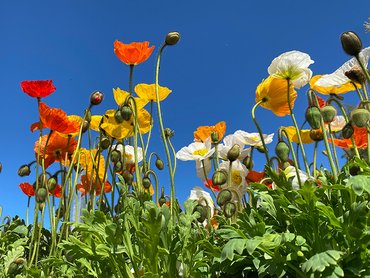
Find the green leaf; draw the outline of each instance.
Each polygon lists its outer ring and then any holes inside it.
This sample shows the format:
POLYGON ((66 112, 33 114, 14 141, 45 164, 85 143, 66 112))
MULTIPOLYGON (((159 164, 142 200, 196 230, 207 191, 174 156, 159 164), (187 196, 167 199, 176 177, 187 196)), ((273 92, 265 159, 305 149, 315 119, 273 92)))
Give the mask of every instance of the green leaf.
POLYGON ((360 196, 362 195, 364 190, 369 193, 370 193, 370 180, 369 176, 361 175, 356 175, 358 176, 353 176, 348 179, 347 186, 351 186, 356 195, 360 196))
POLYGON ((230 239, 225 245, 221 253, 221 261, 223 261, 227 259, 231 261, 233 260, 235 251, 241 255, 245 247, 247 240, 245 239, 230 239))
POLYGON ((302 265, 302 270, 307 273, 312 272, 322 272, 328 267, 333 266, 337 266, 337 261, 341 258, 342 252, 335 250, 327 250, 327 251, 320 253, 316 254, 304 263, 302 265))

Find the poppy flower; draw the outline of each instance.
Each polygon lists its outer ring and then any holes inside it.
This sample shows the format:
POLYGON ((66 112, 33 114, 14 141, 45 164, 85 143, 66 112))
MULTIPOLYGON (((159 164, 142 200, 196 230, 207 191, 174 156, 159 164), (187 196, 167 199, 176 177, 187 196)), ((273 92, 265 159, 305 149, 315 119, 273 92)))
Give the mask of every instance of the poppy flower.
POLYGON ((205 187, 206 187, 210 189, 213 188, 211 189, 215 192, 219 192, 221 190, 220 186, 216 185, 213 184, 212 179, 207 179, 207 181, 204 181, 204 183, 205 187))
POLYGON ((153 52, 154 46, 149 47, 149 43, 148 41, 142 42, 133 42, 129 44, 125 44, 117 40, 114 43, 114 52, 119 59, 124 63, 128 65, 136 65, 146 61, 150 56, 153 52))
MULTIPOLYGON (((90 180, 86 175, 82 175, 84 176, 81 176, 81 183, 79 184, 77 184, 77 190, 81 192, 83 196, 89 193, 95 192, 96 196, 99 196, 101 193, 101 184, 102 182, 97 179, 90 180)), ((112 187, 110 183, 107 181, 105 181, 104 184, 104 192, 107 193, 112 191, 112 187)))
MULTIPOLYGON (((113 95, 116 102, 119 106, 125 103, 126 99, 131 95, 130 93, 120 89, 121 88, 116 88, 118 89, 113 89, 113 95)), ((145 106, 149 101, 150 100, 146 99, 140 97, 138 98, 134 98, 136 106, 137 109, 139 110, 145 106)))
POLYGON ((227 155, 230 149, 235 145, 239 145, 240 149, 240 154, 238 158, 239 160, 243 160, 244 158, 250 154, 250 148, 244 148, 244 144, 239 136, 235 134, 230 134, 232 135, 228 135, 223 139, 223 143, 218 145, 218 152, 219 158, 223 159, 224 160, 228 160, 227 155))
POLYGON ((216 132, 218 136, 218 140, 220 141, 224 135, 226 130, 226 124, 224 121, 220 121, 222 122, 219 122, 213 126, 202 126, 198 127, 196 131, 194 133, 194 139, 197 141, 205 142, 207 139, 207 138, 211 137, 212 133, 216 132))
POLYGON ((31 186, 31 184, 27 182, 22 182, 24 183, 19 184, 19 186, 23 193, 30 197, 33 196, 35 196, 35 190, 33 186, 32 184, 31 186))
MULTIPOLYGON (((288 89, 286 80, 273 77, 274 76, 270 76, 261 82, 258 86, 256 90, 256 97, 255 99, 257 103, 261 100, 265 100, 259 105, 271 111, 278 116, 284 116, 290 114, 289 105, 288 107, 287 97, 288 89)), ((290 97, 290 104, 293 109, 294 105, 297 95, 293 85, 294 84, 290 84, 290 91, 289 89, 290 97)))
MULTIPOLYGON (((237 130, 234 134, 238 136, 243 144, 257 147, 261 147, 263 144, 260 136, 259 133, 249 133, 241 130, 237 130)), ((268 135, 267 134, 263 134, 263 137, 265 144, 268 144, 272 142, 273 140, 274 133, 268 135)))
MULTIPOLYGON (((367 148, 367 129, 365 128, 360 128, 353 126, 354 130, 353 137, 355 141, 357 148, 363 149, 367 148)), ((334 139, 333 143, 337 146, 343 149, 349 149, 354 147, 351 138, 346 139, 344 138, 342 139, 334 139)), ((331 142, 331 140, 329 137, 329 142, 331 142)))
MULTIPOLYGON (((156 102, 155 84, 146 84, 142 83, 136 85, 134 90, 139 97, 143 99, 147 99, 148 101, 152 101, 156 102)), ((162 101, 167 98, 168 95, 173 91, 169 89, 170 88, 159 86, 158 84, 158 89, 159 101, 162 101)))
MULTIPOLYGON (((346 62, 334 72, 333 73, 324 75, 316 81, 314 85, 322 87, 330 87, 328 88, 335 87, 340 88, 348 83, 353 82, 344 74, 347 72, 351 70, 355 67, 360 67, 356 58, 353 58, 346 62)), ((366 68, 368 64, 368 61, 370 57, 370 47, 367 47, 362 50, 359 55, 360 60, 361 60, 365 67, 366 68)))
POLYGON ((54 189, 55 190, 50 190, 49 193, 54 196, 58 198, 61 198, 62 194, 62 186, 58 184, 54 189))
POLYGON ((291 80, 295 88, 299 89, 308 83, 312 75, 312 71, 307 67, 314 62, 308 54, 298 51, 294 50, 282 54, 274 59, 268 68, 268 73, 274 77, 287 80, 291 80))
MULTIPOLYGON (((80 126, 82 121, 83 120, 79 121, 75 118, 78 116, 71 117, 67 116, 67 114, 62 110, 58 108, 49 108, 45 103, 41 102, 39 104, 39 113, 42 124, 42 128, 48 128, 51 130, 64 134, 75 134, 79 132, 80 126)), ((38 122, 31 125, 31 132, 39 128, 40 124, 38 122)))
POLYGON ((35 81, 22 81, 21 84, 22 91, 32 97, 42 98, 47 96, 54 92, 56 89, 54 85, 52 84, 52 80, 39 80, 35 81))
MULTIPOLYGON (((299 142, 296 129, 294 126, 287 126, 289 127, 284 127, 284 129, 286 132, 288 136, 290 141, 295 143, 299 144, 299 142)), ((306 130, 300 130, 300 134, 302 141, 303 144, 309 144, 314 142, 310 135, 310 130, 306 130)))
MULTIPOLYGON (((261 183, 261 182, 265 177, 265 172, 261 172, 250 170, 252 171, 249 171, 246 177, 246 180, 248 184, 251 183, 261 183)), ((272 184, 271 182, 267 182, 265 181, 264 183, 267 187, 271 189, 272 188, 272 184)))
MULTIPOLYGON (((316 75, 314 76, 313 76, 309 83, 312 90, 313 90, 321 94, 327 95, 332 94, 343 94, 352 91, 356 90, 356 89, 352 82, 350 81, 338 87, 332 86, 328 87, 322 86, 317 85, 317 81, 324 76, 322 75, 316 75)), ((356 84, 356 85, 359 89, 361 86, 360 84, 356 84)))
POLYGON ((203 144, 203 142, 194 142, 190 144, 190 145, 179 150, 176 154, 176 158, 183 161, 193 160, 200 161, 210 157, 214 153, 215 149, 210 147, 212 147, 210 140, 206 140, 203 144))
POLYGON ((226 184, 221 185, 221 188, 228 188, 228 185, 229 186, 234 189, 238 192, 240 198, 241 197, 247 192, 248 185, 247 182, 245 178, 248 174, 248 170, 245 165, 243 165, 238 159, 231 164, 231 171, 230 168, 230 164, 228 161, 224 161, 220 163, 219 168, 220 170, 224 169, 228 173, 230 173, 231 177, 231 184, 226 184))
MULTIPOLYGON (((46 135, 42 136, 41 140, 40 149, 40 159, 45 159, 44 164, 46 168, 56 161, 60 161, 64 163, 65 156, 71 155, 75 150, 77 146, 77 140, 72 137, 68 138, 62 136, 57 133, 52 133, 50 136, 46 135), (45 147, 46 144, 46 149, 45 147)), ((39 140, 37 140, 34 146, 34 150, 36 154, 36 158, 39 150, 39 140)))

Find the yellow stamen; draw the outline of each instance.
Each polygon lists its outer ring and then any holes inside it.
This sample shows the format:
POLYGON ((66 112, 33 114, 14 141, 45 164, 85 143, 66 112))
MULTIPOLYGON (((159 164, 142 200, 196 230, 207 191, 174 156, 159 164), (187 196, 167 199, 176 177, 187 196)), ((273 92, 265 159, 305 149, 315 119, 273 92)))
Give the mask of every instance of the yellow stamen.
POLYGON ((193 153, 193 155, 205 156, 208 152, 208 150, 206 149, 198 149, 200 150, 195 150, 193 153))

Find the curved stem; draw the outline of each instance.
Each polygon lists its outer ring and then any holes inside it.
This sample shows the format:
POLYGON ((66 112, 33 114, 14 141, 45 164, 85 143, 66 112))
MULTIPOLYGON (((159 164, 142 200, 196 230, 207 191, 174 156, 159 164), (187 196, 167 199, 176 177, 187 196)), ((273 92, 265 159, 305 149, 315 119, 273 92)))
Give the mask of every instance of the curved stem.
POLYGON ((268 165, 270 160, 268 155, 268 151, 265 143, 262 131, 256 119, 255 115, 255 111, 258 106, 266 100, 262 99, 256 103, 253 107, 251 112, 253 123, 254 121, 255 126, 256 126, 260 136, 264 150, 264 152, 266 159, 266 164, 268 165))

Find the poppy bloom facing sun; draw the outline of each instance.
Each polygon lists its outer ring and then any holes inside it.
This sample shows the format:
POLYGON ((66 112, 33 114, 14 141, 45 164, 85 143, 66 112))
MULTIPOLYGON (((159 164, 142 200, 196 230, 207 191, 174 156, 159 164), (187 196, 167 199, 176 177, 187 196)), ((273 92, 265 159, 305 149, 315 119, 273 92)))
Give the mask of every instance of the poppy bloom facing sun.
POLYGON ((225 133, 226 129, 226 123, 223 121, 222 121, 212 126, 202 126, 198 127, 196 131, 194 133, 194 137, 195 141, 199 141, 204 142, 211 136, 213 132, 217 133, 218 137, 218 141, 220 141, 223 137, 225 133))
POLYGON ((29 96, 34 97, 42 98, 47 96, 54 92, 56 89, 54 85, 52 84, 52 80, 40 80, 36 81, 22 81, 21 83, 21 87, 23 91, 24 92, 29 95, 29 96))
MULTIPOLYGON (((90 181, 88 177, 86 175, 82 175, 84 176, 81 176, 81 183, 79 184, 77 184, 77 190, 81 192, 83 196, 89 193, 93 193, 93 191, 95 192, 96 196, 100 195, 101 191, 101 181, 94 179, 94 181, 90 181)), ((107 181, 105 181, 104 184, 104 189, 103 189, 105 193, 111 192, 112 188, 111 184, 107 181)))
POLYGON ((154 48, 154 46, 149 47, 149 43, 148 41, 142 42, 133 42, 129 44, 125 44, 117 40, 114 43, 114 51, 117 57, 124 63, 128 65, 136 65, 146 61, 150 56, 154 48))
MULTIPOLYGON (((338 87, 333 86, 327 87, 323 86, 319 86, 317 83, 318 80, 324 76, 322 75, 316 75, 314 76, 313 76, 309 83, 312 90, 313 90, 321 94, 327 95, 332 94, 343 94, 352 91, 356 90, 355 86, 350 82, 343 84, 338 87)), ((356 85, 359 89, 361 86, 360 84, 356 84, 356 85)))
MULTIPOLYGON (((256 102, 263 100, 265 100, 259 105, 271 111, 278 116, 284 116, 290 114, 287 98, 288 89, 286 80, 270 76, 261 82, 258 86, 256 90, 256 102)), ((289 94, 290 92, 290 104, 293 109, 294 103, 297 97, 297 94, 292 83, 290 83, 289 94)))
MULTIPOLYGON (((145 99, 149 101, 153 101, 156 102, 155 84, 146 84, 142 83, 136 85, 134 90, 140 98, 145 99)), ((170 88, 159 86, 158 85, 158 89, 159 101, 162 101, 167 98, 168 95, 173 91, 169 89, 170 88)))
POLYGON ((24 182, 20 184, 19 185, 20 188, 24 194, 30 197, 33 196, 35 196, 35 190, 33 186, 29 183, 28 182, 24 182))

